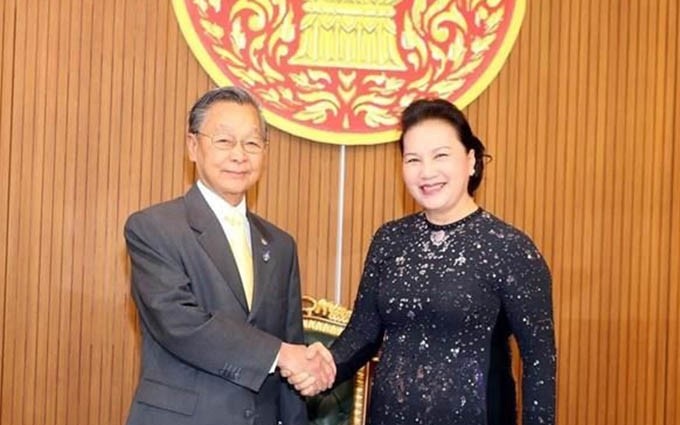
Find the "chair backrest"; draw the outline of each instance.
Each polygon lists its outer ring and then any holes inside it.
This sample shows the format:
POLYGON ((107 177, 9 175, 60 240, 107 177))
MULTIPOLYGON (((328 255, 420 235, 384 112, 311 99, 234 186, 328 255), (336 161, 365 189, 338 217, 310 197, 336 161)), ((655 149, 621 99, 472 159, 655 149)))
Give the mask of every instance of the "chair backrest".
MULTIPOLYGON (((307 398, 307 407, 311 425, 363 425, 365 417, 368 386, 368 367, 364 366, 357 373, 354 378, 338 385, 331 390, 312 397, 307 398)), ((310 344, 319 340, 328 347, 347 325, 352 310, 323 299, 317 300, 306 295, 303 299, 303 323, 306 343, 310 344)))

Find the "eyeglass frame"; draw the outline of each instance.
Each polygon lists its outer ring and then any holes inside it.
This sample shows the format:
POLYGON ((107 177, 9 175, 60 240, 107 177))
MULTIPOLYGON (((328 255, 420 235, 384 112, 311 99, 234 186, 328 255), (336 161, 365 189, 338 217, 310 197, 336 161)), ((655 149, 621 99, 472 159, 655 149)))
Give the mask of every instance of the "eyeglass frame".
POLYGON ((219 135, 227 144, 219 145, 215 139, 215 135, 212 136, 198 131, 192 131, 191 134, 203 136, 209 139, 212 146, 219 150, 224 151, 228 151, 234 149, 237 143, 240 143, 241 147, 244 152, 251 154, 259 154, 265 151, 269 143, 266 137, 261 138, 262 142, 263 142, 262 147, 257 150, 253 151, 248 147, 248 142, 252 141, 251 137, 245 139, 227 138, 226 139, 226 135, 219 135))

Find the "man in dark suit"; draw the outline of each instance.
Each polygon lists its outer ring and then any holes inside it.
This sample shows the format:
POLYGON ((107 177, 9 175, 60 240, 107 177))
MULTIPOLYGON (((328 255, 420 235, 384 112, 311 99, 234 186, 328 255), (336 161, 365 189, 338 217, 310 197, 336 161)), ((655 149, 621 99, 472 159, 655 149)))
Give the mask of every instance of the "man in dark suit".
POLYGON ((222 424, 235 425, 303 425, 307 423, 304 401, 280 376, 280 368, 314 375, 319 388, 327 388, 335 376, 331 358, 307 355, 303 340, 298 262, 294 240, 289 235, 246 209, 245 194, 258 180, 264 166, 267 150, 266 127, 257 104, 250 94, 238 88, 228 87, 210 91, 197 101, 190 112, 187 145, 190 159, 195 163, 199 181, 182 197, 147 208, 130 216, 125 227, 125 235, 132 266, 132 292, 139 314, 142 332, 141 375, 128 418, 128 425, 222 424))

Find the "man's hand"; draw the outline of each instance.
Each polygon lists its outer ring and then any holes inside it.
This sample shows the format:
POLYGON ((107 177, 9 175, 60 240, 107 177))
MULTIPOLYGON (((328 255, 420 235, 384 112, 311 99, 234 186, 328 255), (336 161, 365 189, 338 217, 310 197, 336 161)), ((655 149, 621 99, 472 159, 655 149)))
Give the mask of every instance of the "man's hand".
POLYGON ((330 388, 334 382, 336 370, 332 355, 322 343, 316 342, 308 347, 283 343, 279 355, 279 360, 278 365, 281 370, 282 376, 288 378, 288 380, 302 395, 309 396, 317 394, 330 388))

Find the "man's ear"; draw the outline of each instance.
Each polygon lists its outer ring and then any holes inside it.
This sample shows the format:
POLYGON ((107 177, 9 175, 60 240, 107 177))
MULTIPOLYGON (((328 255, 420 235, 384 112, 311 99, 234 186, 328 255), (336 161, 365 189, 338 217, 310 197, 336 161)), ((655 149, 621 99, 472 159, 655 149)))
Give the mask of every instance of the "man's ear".
POLYGON ((193 162, 197 161, 196 160, 196 154, 198 147, 198 140, 195 134, 191 133, 187 133, 186 138, 186 142, 189 159, 193 162))

